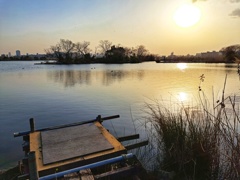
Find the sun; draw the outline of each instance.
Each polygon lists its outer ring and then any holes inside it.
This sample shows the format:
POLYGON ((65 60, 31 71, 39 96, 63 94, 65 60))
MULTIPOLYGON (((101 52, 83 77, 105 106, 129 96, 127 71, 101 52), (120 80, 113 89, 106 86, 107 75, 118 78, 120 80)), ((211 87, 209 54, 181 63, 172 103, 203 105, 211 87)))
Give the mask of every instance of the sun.
POLYGON ((200 21, 201 16, 201 12, 199 8, 191 4, 183 4, 178 8, 174 14, 173 18, 176 24, 181 27, 185 28, 190 27, 194 25, 200 21))

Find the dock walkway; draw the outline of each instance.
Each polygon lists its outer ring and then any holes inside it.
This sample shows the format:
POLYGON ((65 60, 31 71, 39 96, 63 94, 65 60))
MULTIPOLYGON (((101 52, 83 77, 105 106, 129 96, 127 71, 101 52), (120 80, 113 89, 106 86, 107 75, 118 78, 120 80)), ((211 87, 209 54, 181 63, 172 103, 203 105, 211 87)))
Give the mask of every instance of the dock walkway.
MULTIPOLYGON (((38 130, 35 130, 34 120, 30 118, 30 131, 14 134, 15 137, 19 136, 23 136, 24 141, 25 141, 23 149, 25 152, 25 157, 22 161, 22 170, 23 175, 19 176, 19 179, 29 178, 32 179, 51 179, 51 176, 55 174, 56 176, 63 177, 70 179, 82 179, 85 177, 95 179, 98 177, 110 176, 118 173, 135 171, 137 166, 127 166, 114 171, 104 172, 102 175, 95 176, 91 175, 91 170, 87 168, 83 169, 80 167, 90 167, 101 166, 96 163, 102 164, 112 162, 112 159, 116 159, 119 161, 125 160, 125 156, 122 155, 127 153, 128 147, 123 146, 120 141, 123 141, 131 139, 135 139, 139 137, 139 135, 135 135, 118 138, 114 137, 107 129, 105 129, 101 123, 104 119, 99 116, 94 120, 84 122, 71 124, 50 128, 46 128, 38 130), (67 178, 66 175, 62 176, 63 173, 72 171, 71 170, 76 171, 73 173, 68 173, 67 178), (80 172, 77 168, 81 169, 80 172)), ((142 143, 128 146, 132 149, 141 146, 146 145, 147 141, 142 143)), ((105 119, 120 117, 118 116, 106 117, 105 119)))

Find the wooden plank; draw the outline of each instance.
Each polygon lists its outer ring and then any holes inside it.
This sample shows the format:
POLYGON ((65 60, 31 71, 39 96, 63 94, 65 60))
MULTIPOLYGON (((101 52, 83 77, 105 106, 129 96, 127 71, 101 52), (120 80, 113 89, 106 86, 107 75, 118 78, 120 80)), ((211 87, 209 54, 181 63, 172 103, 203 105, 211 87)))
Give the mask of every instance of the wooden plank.
POLYGON ((30 151, 35 151, 38 171, 40 176, 42 176, 46 175, 50 173, 54 173, 57 168, 59 171, 66 170, 69 168, 72 168, 82 166, 87 164, 118 156, 122 154, 126 154, 127 152, 125 147, 118 141, 117 141, 115 137, 111 134, 103 127, 101 123, 97 122, 94 122, 95 126, 101 131, 101 133, 113 147, 113 149, 111 149, 104 151, 87 155, 86 155, 82 157, 78 157, 54 163, 44 165, 43 163, 42 150, 41 140, 41 136, 39 130, 38 132, 30 133, 30 151))
POLYGON ((80 171, 81 179, 82 180, 94 180, 94 175, 93 177, 92 173, 90 169, 84 169, 86 170, 82 170, 80 171))
POLYGON ((139 134, 133 134, 135 135, 131 135, 120 137, 118 137, 117 140, 121 142, 130 140, 137 139, 139 138, 139 134))
POLYGON ((140 142, 125 146, 126 149, 129 150, 141 147, 141 146, 145 146, 148 145, 148 140, 140 142))
POLYGON ((78 138, 82 138, 85 136, 90 135, 99 134, 100 132, 97 127, 94 124, 90 123, 92 124, 87 124, 79 126, 75 126, 58 129, 41 132, 42 144, 43 145, 56 144, 63 141, 67 141, 70 139, 78 138))
POLYGON ((39 177, 37 169, 36 160, 36 156, 34 151, 33 151, 29 153, 28 158, 29 168, 29 172, 30 180, 37 180, 39 177))
POLYGON ((80 178, 78 173, 72 173, 70 174, 64 175, 63 180, 81 180, 81 178, 80 178))
POLYGON ((95 125, 91 123, 92 124, 87 124, 80 126, 69 127, 50 131, 41 132, 42 143, 43 163, 48 164, 56 162, 86 155, 106 150, 114 148, 106 139, 101 133, 101 132, 95 125))
POLYGON ((137 167, 133 166, 128 166, 124 167, 118 168, 117 169, 107 172, 100 174, 94 176, 95 179, 99 179, 109 177, 116 176, 114 177, 118 176, 118 177, 122 175, 129 177, 129 175, 132 175, 133 176, 136 171, 137 173, 138 167, 136 166, 137 167))

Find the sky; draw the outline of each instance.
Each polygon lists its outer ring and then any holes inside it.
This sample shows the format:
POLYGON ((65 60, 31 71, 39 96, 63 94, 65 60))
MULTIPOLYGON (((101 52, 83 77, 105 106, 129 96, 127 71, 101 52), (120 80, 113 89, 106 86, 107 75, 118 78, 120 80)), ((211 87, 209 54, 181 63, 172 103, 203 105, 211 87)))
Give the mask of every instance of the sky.
MULTIPOLYGON (((22 54, 27 54, 45 53, 45 49, 60 42, 60 39, 67 39, 76 43, 78 42, 89 41, 93 54, 100 40, 108 40, 117 46, 119 44, 124 47, 135 47, 139 45, 144 45, 149 53, 161 55, 168 55, 172 52, 177 55, 182 55, 193 54, 209 51, 218 51, 222 48, 231 45, 240 44, 240 0, 0 0, 0 54, 16 54, 16 50, 20 50, 22 54), (198 9, 201 15, 199 21, 191 27, 180 27, 174 19, 175 12, 184 4, 190 4, 198 9)), ((192 17, 188 13, 187 17, 192 17)))

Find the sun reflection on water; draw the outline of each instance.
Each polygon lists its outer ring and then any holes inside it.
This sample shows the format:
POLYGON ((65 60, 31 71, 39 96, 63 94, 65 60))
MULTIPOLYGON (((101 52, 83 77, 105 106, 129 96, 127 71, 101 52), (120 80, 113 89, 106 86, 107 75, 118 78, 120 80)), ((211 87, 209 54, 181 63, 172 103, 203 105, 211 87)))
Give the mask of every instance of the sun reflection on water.
POLYGON ((177 63, 177 68, 180 68, 178 69, 183 70, 187 68, 187 64, 185 63, 177 63))
POLYGON ((178 95, 178 100, 182 102, 185 101, 187 101, 188 97, 187 93, 183 92, 180 92, 178 95))

